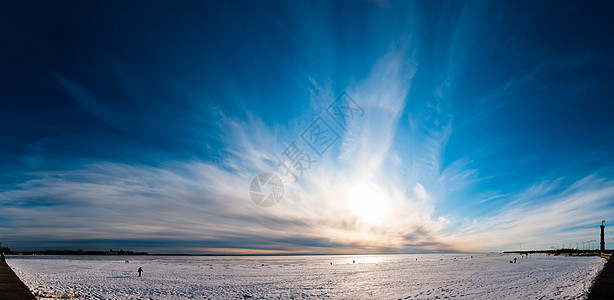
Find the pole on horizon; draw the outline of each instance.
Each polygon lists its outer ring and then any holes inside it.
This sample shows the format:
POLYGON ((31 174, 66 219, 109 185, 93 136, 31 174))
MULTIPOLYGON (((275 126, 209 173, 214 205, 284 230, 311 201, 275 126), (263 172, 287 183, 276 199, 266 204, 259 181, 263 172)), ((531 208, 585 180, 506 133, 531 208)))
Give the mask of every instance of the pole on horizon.
POLYGON ((601 231, 601 240, 600 251, 603 252, 605 251, 605 236, 604 231, 605 225, 604 227, 605 220, 602 220, 602 223, 600 227, 601 231))

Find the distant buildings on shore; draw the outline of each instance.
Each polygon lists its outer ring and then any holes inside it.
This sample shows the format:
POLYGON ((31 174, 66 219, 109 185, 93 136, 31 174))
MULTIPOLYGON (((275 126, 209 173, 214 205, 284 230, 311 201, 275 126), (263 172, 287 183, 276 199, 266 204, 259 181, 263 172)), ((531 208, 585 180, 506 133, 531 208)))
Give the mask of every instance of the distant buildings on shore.
POLYGON ((111 249, 107 251, 78 250, 17 250, 13 251, 7 247, 2 247, 0 242, 0 252, 7 254, 30 255, 148 255, 148 252, 139 252, 119 250, 118 251, 111 249))

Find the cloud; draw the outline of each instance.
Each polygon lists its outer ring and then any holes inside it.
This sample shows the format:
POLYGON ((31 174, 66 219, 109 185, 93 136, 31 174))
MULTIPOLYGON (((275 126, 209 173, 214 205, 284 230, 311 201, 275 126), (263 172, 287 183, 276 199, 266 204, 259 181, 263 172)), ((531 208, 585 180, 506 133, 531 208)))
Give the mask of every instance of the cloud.
POLYGON ((56 80, 63 86, 74 101, 75 101, 88 112, 94 116, 111 125, 114 124, 112 112, 105 107, 101 102, 97 100, 95 95, 89 90, 83 86, 73 81, 66 78, 60 74, 55 74, 56 80))
POLYGON ((515 195, 516 201, 512 201, 490 216, 470 219, 462 223, 455 234, 448 236, 445 240, 452 244, 459 245, 464 242, 464 250, 508 250, 517 249, 520 243, 527 249, 547 249, 553 245, 569 244, 598 238, 599 232, 598 226, 601 219, 614 215, 614 208, 611 204, 614 197, 614 181, 605 179, 592 175, 577 181, 562 190, 554 188, 559 185, 560 180, 543 182, 529 187, 515 195))
MULTIPOLYGON (((287 181, 285 195, 281 203, 268 209, 257 206, 249 199, 248 187, 253 176, 266 171, 279 171, 277 160, 286 143, 280 140, 280 132, 251 114, 245 121, 229 115, 217 107, 211 110, 219 129, 215 138, 222 143, 220 159, 214 163, 199 160, 167 162, 157 166, 137 165, 98 161, 71 170, 33 172, 30 179, 13 189, 0 192, 3 209, 1 214, 7 218, 9 226, 0 229, 2 235, 14 241, 38 240, 50 243, 63 243, 93 240, 104 241, 118 241, 137 240, 182 245, 184 249, 221 249, 236 248, 240 251, 319 252, 439 251, 453 248, 438 241, 435 232, 447 222, 432 216, 433 206, 429 192, 419 183, 414 181, 412 190, 393 184, 403 179, 383 166, 399 158, 393 149, 397 125, 404 109, 415 67, 407 57, 407 48, 394 46, 375 65, 367 79, 347 89, 351 95, 366 111, 364 117, 351 124, 344 133, 336 151, 324 156, 295 184, 287 181), (364 187, 374 190, 373 197, 365 200, 380 208, 382 214, 373 219, 352 212, 353 199, 348 198, 350 189, 364 187)), ((93 101, 86 90, 59 76, 59 81, 92 113, 104 118, 106 111, 93 101)), ((331 101, 329 89, 316 85, 317 96, 312 95, 311 101, 326 101, 313 107, 326 107, 331 101)))
MULTIPOLYGON (((14 175, 24 180, 0 190, 0 236, 13 242, 34 247, 78 245, 101 247, 117 244, 155 251, 246 253, 287 253, 406 252, 500 250, 515 248, 519 242, 529 247, 543 247, 593 236, 593 223, 612 214, 613 181, 593 175, 580 180, 570 179, 589 174, 585 168, 554 176, 532 174, 544 166, 535 162, 570 144, 566 133, 559 145, 537 140, 551 124, 538 122, 528 131, 527 108, 519 104, 528 90, 540 90, 545 73, 582 66, 593 57, 525 67, 535 56, 504 56, 522 46, 499 31, 506 20, 502 9, 493 11, 479 2, 455 3, 433 15, 406 9, 393 9, 407 21, 391 22, 400 28, 383 32, 379 19, 389 18, 384 9, 369 13, 358 35, 349 19, 290 7, 281 19, 273 17, 271 25, 237 15, 240 24, 219 41, 198 30, 179 39, 197 37, 198 45, 176 48, 200 54, 182 61, 177 54, 166 60, 173 47, 151 54, 162 67, 151 68, 149 57, 140 68, 137 61, 113 62, 109 80, 99 85, 86 85, 97 77, 73 79, 57 73, 54 78, 82 109, 116 130, 101 141, 91 138, 81 152, 91 156, 64 164, 48 153, 69 153, 68 159, 76 158, 74 149, 89 132, 30 139, 19 160, 37 171, 14 175), (286 147, 296 141, 302 151, 312 151, 300 136, 318 116, 328 121, 340 138, 323 156, 310 152, 314 162, 297 182, 286 176, 283 201, 268 209, 253 204, 248 190, 253 177, 264 172, 286 173, 277 163, 286 147), (366 111, 343 129, 325 111, 344 90, 366 111), (117 146, 131 149, 134 159, 115 147, 115 134, 129 136, 117 146), (518 141, 530 138, 543 143, 537 152, 518 141), (512 46, 500 53, 491 48, 503 41, 512 46), (387 37, 398 33, 405 36, 392 44, 387 37), (181 67, 160 73, 166 64, 181 67), (432 28, 435 16, 441 20, 432 28), (517 179, 507 173, 520 173, 517 179)), ((589 155, 608 153, 599 147, 589 155)), ((341 10, 353 17, 354 10, 341 10)))

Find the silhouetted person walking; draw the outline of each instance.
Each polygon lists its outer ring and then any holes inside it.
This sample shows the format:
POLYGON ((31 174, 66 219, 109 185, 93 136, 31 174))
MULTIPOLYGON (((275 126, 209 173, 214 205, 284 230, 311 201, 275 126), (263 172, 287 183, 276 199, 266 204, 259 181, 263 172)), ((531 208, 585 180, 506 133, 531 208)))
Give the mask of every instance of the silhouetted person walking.
POLYGON ((141 272, 142 274, 143 270, 140 266, 138 270, 139 271, 137 271, 139 275, 140 278, 141 276, 141 272))
POLYGON ((517 259, 518 258, 514 258, 514 263, 516 263, 517 259))

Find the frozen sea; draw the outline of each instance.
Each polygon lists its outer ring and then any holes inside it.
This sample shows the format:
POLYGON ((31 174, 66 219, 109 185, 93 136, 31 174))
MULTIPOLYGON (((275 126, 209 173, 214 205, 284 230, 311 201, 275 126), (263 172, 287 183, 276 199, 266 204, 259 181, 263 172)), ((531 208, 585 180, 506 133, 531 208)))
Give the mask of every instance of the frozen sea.
POLYGON ((445 299, 452 298, 475 299, 585 299, 593 282, 605 263, 604 258, 552 256, 533 254, 529 258, 508 254, 425 254, 421 255, 311 256, 8 256, 7 261, 14 271, 39 299, 60 298, 105 299, 370 299, 445 299), (136 270, 143 267, 143 276, 139 278, 136 270), (509 263, 516 257, 517 263, 509 263))

